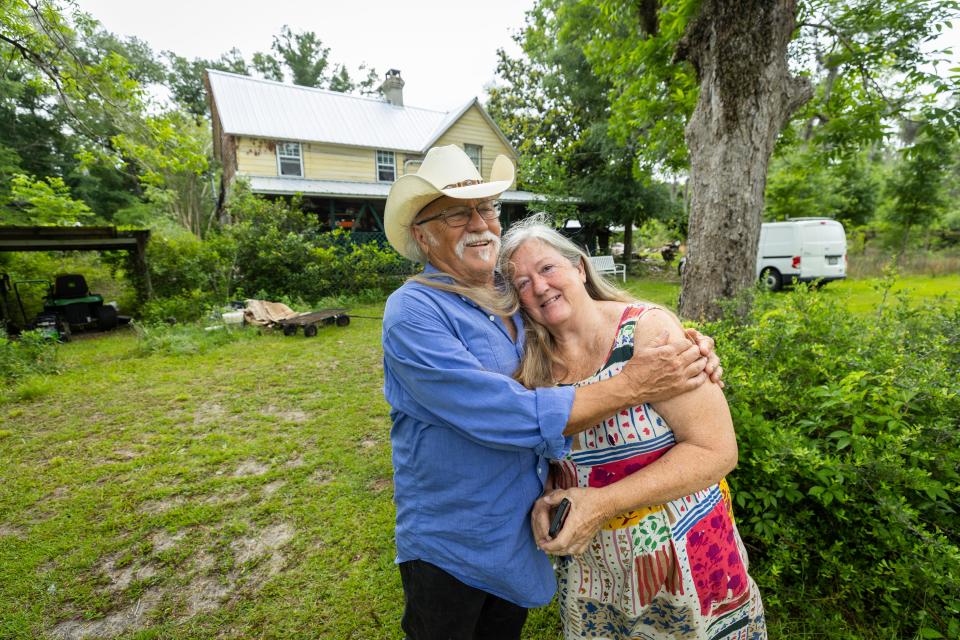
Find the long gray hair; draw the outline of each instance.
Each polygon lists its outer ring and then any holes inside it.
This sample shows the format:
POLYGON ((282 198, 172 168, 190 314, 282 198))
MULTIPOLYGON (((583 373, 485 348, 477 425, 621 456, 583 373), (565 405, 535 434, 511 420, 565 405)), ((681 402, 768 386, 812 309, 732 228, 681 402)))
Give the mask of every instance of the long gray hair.
POLYGON ((524 320, 526 336, 524 355, 519 368, 513 376, 526 387, 552 386, 555 382, 554 369, 563 371, 567 368, 558 355, 554 339, 545 327, 535 322, 519 303, 518 293, 513 285, 514 267, 511 256, 528 241, 537 241, 555 250, 575 268, 582 265, 586 276, 585 288, 591 299, 598 300, 633 302, 634 298, 597 274, 585 252, 549 225, 550 217, 546 214, 536 214, 512 225, 502 236, 498 269, 502 275, 505 285, 504 295, 506 299, 503 307, 514 309, 519 307, 524 320))

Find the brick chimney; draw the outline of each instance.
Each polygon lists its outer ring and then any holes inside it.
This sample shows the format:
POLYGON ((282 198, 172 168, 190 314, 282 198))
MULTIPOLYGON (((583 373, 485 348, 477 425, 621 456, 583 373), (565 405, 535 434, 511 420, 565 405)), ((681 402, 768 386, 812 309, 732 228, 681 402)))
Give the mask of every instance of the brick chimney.
POLYGON ((404 82, 400 75, 400 71, 395 69, 391 69, 386 72, 386 77, 379 89, 389 103, 395 106, 403 107, 403 92, 404 82))

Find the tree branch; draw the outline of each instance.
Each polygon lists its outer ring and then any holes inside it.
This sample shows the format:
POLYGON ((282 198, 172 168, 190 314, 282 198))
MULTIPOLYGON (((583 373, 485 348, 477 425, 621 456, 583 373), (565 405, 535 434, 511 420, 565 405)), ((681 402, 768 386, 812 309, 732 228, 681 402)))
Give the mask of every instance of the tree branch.
POLYGON ((871 93, 871 85, 876 93, 884 102, 892 107, 895 107, 895 102, 887 98, 880 86, 871 75, 858 54, 858 49, 855 45, 854 41, 847 36, 843 31, 832 25, 826 23, 808 22, 802 22, 797 25, 798 28, 807 27, 822 30, 834 36, 845 50, 850 53, 854 62, 854 66, 858 69, 864 90, 867 94, 871 93))

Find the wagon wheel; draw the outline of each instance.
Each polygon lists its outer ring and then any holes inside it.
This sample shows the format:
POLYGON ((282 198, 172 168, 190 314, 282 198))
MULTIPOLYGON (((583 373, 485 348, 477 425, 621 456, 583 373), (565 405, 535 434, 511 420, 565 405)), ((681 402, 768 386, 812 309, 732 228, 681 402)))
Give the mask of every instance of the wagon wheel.
POLYGON ((283 324, 283 332, 285 336, 294 336, 297 332, 297 325, 293 324, 283 324))
POLYGON ((336 318, 333 316, 327 316, 329 317, 324 317, 321 321, 324 326, 329 326, 333 325, 336 321, 336 318))
POLYGON ((345 314, 341 314, 336 317, 336 322, 337 326, 341 326, 341 327, 349 325, 350 321, 349 315, 345 314))
POLYGON ((308 338, 313 337, 317 335, 318 329, 315 324, 311 324, 304 327, 304 336, 308 338))

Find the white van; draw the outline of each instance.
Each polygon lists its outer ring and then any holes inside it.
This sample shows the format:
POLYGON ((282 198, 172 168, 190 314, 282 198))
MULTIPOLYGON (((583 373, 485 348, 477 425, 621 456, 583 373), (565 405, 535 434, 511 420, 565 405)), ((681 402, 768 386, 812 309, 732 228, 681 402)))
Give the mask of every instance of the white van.
POLYGON ((757 256, 756 275, 768 289, 775 291, 781 289, 783 285, 795 282, 815 282, 823 283, 846 278, 847 250, 845 232, 841 223, 828 218, 795 218, 787 221, 762 224, 757 256))

